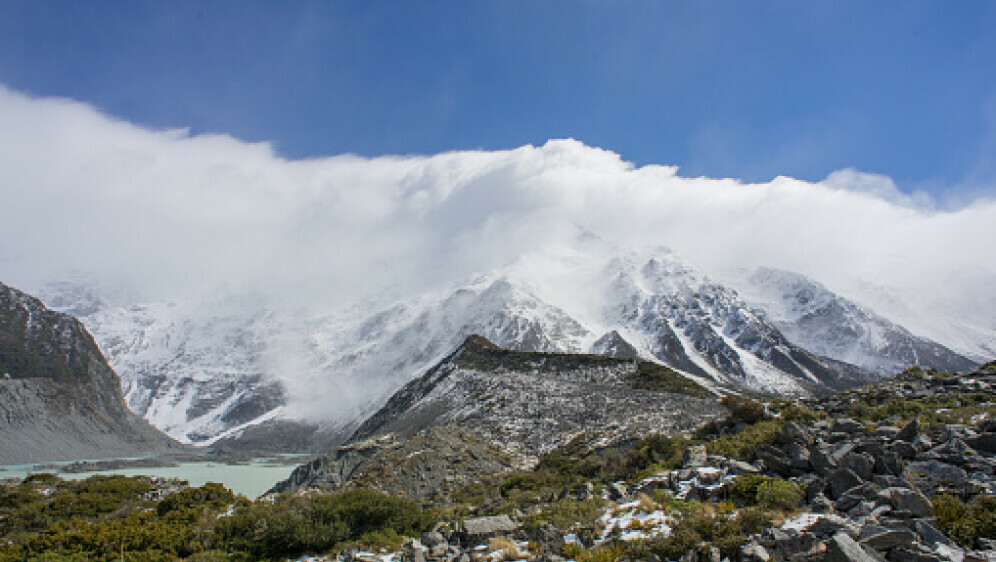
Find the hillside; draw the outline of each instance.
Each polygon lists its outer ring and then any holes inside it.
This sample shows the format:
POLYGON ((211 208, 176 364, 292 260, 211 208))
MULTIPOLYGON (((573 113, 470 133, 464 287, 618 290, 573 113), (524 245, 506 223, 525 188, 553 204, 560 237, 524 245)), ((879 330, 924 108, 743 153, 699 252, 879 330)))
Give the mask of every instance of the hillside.
POLYGON ((107 363, 91 336, 76 318, 47 309, 39 300, 0 283, 0 427, 0 464, 17 464, 41 461, 130 456, 156 452, 181 446, 129 410, 122 399, 119 379, 107 363))

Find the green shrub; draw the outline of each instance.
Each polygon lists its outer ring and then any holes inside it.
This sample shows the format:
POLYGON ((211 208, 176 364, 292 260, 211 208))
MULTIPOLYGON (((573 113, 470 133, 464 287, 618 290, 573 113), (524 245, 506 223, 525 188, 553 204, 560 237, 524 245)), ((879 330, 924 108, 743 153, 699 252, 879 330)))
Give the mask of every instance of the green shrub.
POLYGON ((781 430, 783 422, 779 420, 768 420, 755 423, 749 426, 739 433, 721 436, 706 443, 707 453, 749 461, 753 461, 759 448, 775 442, 781 430))
POLYGON ((729 492, 732 498, 740 500, 747 505, 756 506, 758 505, 768 509, 789 510, 796 508, 804 495, 798 485, 783 479, 752 474, 746 474, 737 477, 732 484, 729 492))
POLYGON ((563 500, 552 502, 544 506, 541 511, 526 518, 525 524, 527 528, 534 528, 542 523, 549 523, 565 531, 576 525, 588 526, 593 524, 602 515, 604 503, 601 499, 590 499, 586 500, 563 500))
POLYGON ((948 494, 940 494, 931 499, 935 515, 939 520, 939 527, 946 535, 959 544, 966 547, 974 548, 979 538, 996 539, 996 497, 988 496, 980 496, 967 505, 958 497, 948 494))

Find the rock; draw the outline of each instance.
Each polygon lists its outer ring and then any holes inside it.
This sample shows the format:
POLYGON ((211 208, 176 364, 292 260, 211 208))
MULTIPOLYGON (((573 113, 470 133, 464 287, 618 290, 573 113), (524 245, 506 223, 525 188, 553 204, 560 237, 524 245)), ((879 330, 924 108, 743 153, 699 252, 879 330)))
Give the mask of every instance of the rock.
POLYGON ((913 523, 916 532, 928 545, 935 546, 941 544, 954 546, 948 537, 935 528, 935 527, 926 521, 918 520, 913 523))
POLYGON ((851 469, 861 480, 869 480, 872 475, 872 470, 874 466, 874 457, 865 453, 859 453, 851 452, 844 457, 840 462, 840 466, 851 469))
POLYGON ((964 469, 936 460, 929 460, 927 461, 916 461, 908 463, 907 467, 914 473, 921 474, 925 477, 933 484, 960 484, 968 479, 968 475, 964 469))
POLYGON ((438 545, 447 543, 445 538, 439 531, 430 531, 421 534, 420 541, 425 547, 430 548, 430 549, 438 545))
POLYGON ((878 562, 863 549, 849 536, 845 533, 838 531, 827 544, 827 550, 825 560, 827 562, 878 562))
POLYGON ((851 470, 847 468, 841 467, 829 472, 827 476, 827 481, 829 494, 829 498, 835 500, 841 496, 848 490, 863 483, 860 477, 851 470))
POLYGON ((756 542, 754 541, 749 541, 741 546, 739 553, 739 558, 740 562, 771 562, 771 557, 767 550, 756 542))
POLYGON ((784 448, 789 461, 790 467, 796 471, 803 472, 809 469, 810 465, 810 454, 808 448, 801 444, 793 442, 789 444, 784 448))
POLYGON ((904 441, 897 441, 892 444, 892 451, 894 452, 902 458, 907 460, 915 458, 917 450, 913 445, 904 441))
POLYGON ((874 485, 870 483, 866 483, 852 488, 839 497, 834 506, 837 511, 847 512, 862 502, 876 497, 877 491, 874 485))
POLYGON ((689 549, 685 554, 680 557, 678 562, 698 562, 698 557, 696 551, 693 549, 689 549))
POLYGON ((962 439, 955 437, 927 451, 924 455, 925 457, 939 460, 954 465, 960 465, 965 462, 969 447, 962 439))
POLYGON ((687 448, 685 451, 682 458, 682 468, 692 468, 706 466, 707 462, 707 454, 705 445, 698 445, 687 448))
POLYGON ((725 463, 733 474, 755 474, 761 471, 759 468, 753 464, 733 459, 728 459, 725 463))
POLYGON ((984 433, 975 437, 967 438, 965 441, 966 444, 977 451, 981 451, 993 454, 996 454, 996 433, 984 433))
POLYGON ((926 497, 916 491, 906 488, 893 487, 882 490, 879 494, 880 499, 892 506, 895 510, 907 511, 918 517, 926 517, 930 515, 931 511, 931 507, 929 502, 926 497))
POLYGON ((825 538, 830 537, 839 532, 847 527, 848 521, 844 518, 838 515, 824 515, 817 520, 805 530, 820 538, 825 538))
POLYGON ((881 487, 881 488, 898 487, 909 487, 907 482, 898 476, 877 474, 873 476, 872 482, 881 487))
POLYGON ((941 562, 941 559, 936 555, 918 552, 905 547, 897 547, 888 552, 887 559, 890 562, 941 562))
POLYGON ((884 529, 880 532, 861 539, 860 544, 868 546, 878 551, 887 551, 898 546, 903 546, 911 544, 916 537, 913 533, 907 530, 894 530, 884 529))
POLYGON ((835 449, 830 455, 835 462, 839 464, 842 459, 854 450, 855 446, 852 442, 847 442, 835 449))
POLYGON ((833 427, 833 431, 837 432, 841 432, 849 434, 854 434, 864 432, 864 426, 861 424, 849 418, 839 418, 835 420, 833 427))
POLYGON ((917 436, 919 428, 918 420, 915 417, 903 426, 895 437, 896 440, 905 442, 912 443, 915 437, 917 436))
POLYGON ((519 528, 519 525, 512 521, 508 515, 497 515, 468 519, 463 522, 460 529, 460 534, 463 544, 477 544, 489 538, 514 531, 519 528))
POLYGON ((802 445, 807 445, 810 441, 810 437, 809 432, 798 423, 790 420, 783 425, 780 435, 780 440, 784 443, 794 443, 802 445))
POLYGON ((791 465, 791 460, 784 452, 777 448, 770 446, 763 446, 758 451, 758 456, 768 469, 782 476, 790 476, 793 472, 791 465))
POLYGON ((629 497, 629 491, 624 482, 613 482, 608 484, 606 488, 608 492, 610 500, 616 501, 623 500, 629 497))
POLYGON ((886 452, 880 455, 874 455, 874 463, 873 472, 876 474, 899 476, 903 474, 903 463, 900 455, 894 452, 886 452))
POLYGON ((810 448, 810 462, 811 466, 816 473, 822 476, 828 471, 837 467, 838 465, 837 461, 830 455, 826 453, 817 445, 812 445, 810 448))
POLYGON ((705 562, 721 562, 722 558, 720 550, 714 546, 709 546, 707 550, 708 553, 704 561, 705 562))
POLYGON ((933 445, 932 441, 926 436, 922 434, 918 434, 912 441, 912 445, 919 451, 924 451, 930 449, 933 445))

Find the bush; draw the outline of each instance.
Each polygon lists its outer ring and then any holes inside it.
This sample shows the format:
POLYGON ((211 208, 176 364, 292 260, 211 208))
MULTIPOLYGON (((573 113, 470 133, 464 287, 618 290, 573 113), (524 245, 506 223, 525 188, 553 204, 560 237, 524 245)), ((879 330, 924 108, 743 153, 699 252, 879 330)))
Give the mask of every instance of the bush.
POLYGON ((979 538, 996 539, 996 497, 988 496, 980 496, 967 505, 958 497, 948 494, 939 494, 932 499, 935 517, 938 517, 940 530, 960 545, 969 548, 974 548, 979 538))
POLYGON ((527 517, 525 523, 527 527, 533 528, 542 523, 549 523, 565 531, 578 524, 583 526, 592 525, 601 516, 604 503, 601 499, 590 499, 586 500, 563 500, 552 502, 546 505, 537 513, 527 517))
POLYGON ((753 461, 759 448, 775 442, 781 430, 783 422, 776 420, 765 420, 749 426, 739 433, 731 435, 726 435, 710 441, 706 445, 707 451, 711 454, 724 456, 749 461, 753 461))
POLYGON ((802 490, 796 484, 783 479, 752 474, 747 474, 736 477, 730 488, 730 495, 747 505, 754 506, 758 505, 770 509, 791 510, 797 506, 802 498, 802 490))

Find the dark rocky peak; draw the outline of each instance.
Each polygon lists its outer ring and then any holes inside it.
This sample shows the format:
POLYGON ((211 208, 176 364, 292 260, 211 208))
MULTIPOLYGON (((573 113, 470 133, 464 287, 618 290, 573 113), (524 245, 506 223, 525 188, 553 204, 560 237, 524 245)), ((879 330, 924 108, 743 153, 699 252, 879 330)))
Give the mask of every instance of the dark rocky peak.
POLYGON ((592 344, 591 352, 596 354, 621 359, 639 359, 639 353, 636 348, 623 338, 616 330, 612 330, 601 337, 592 344))
POLYGON ((15 379, 45 378, 63 382, 95 382, 102 385, 117 384, 116 379, 91 336, 76 318, 49 309, 38 299, 0 283, 0 372, 5 377, 15 379))
POLYGON ((44 460, 122 456, 159 451, 178 445, 130 411, 122 398, 119 378, 109 365, 89 333, 76 318, 47 308, 40 300, 0 283, 0 430, 0 463, 23 463, 44 460))

